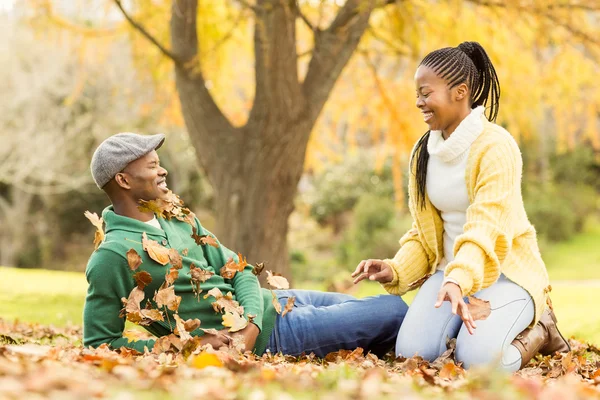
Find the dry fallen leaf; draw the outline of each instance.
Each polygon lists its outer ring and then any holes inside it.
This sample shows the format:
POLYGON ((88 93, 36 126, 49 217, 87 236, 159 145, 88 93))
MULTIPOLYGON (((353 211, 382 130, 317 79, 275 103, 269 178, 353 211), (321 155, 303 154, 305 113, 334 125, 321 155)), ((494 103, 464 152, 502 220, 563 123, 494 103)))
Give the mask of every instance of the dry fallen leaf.
POLYGON ((215 287, 207 292, 208 293, 204 295, 203 298, 206 299, 211 296, 216 297, 214 298, 218 299, 224 296, 223 295, 219 288, 215 287))
POLYGON ((175 281, 178 277, 179 275, 179 271, 173 267, 169 271, 165 276, 165 282, 166 282, 168 286, 173 285, 175 281))
POLYGON ((236 263, 231 257, 227 262, 220 270, 220 275, 225 279, 233 279, 237 272, 242 272, 247 265, 246 259, 239 253, 238 254, 239 261, 236 263))
POLYGON ((180 318, 178 314, 173 314, 176 323, 176 327, 174 331, 175 334, 178 335, 182 342, 192 339, 192 337, 185 328, 185 326, 186 322, 180 318))
POLYGON ((178 251, 176 249, 172 248, 168 250, 169 259, 171 264, 173 268, 177 269, 181 269, 182 267, 182 258, 178 251))
POLYGON ((164 284, 157 292, 155 295, 154 300, 157 303, 158 307, 166 307, 172 311, 177 311, 178 308, 181 301, 181 296, 176 296, 174 290, 174 286, 170 286, 164 287, 164 284))
POLYGON ((264 263, 256 263, 256 264, 253 269, 252 272, 255 276, 261 276, 259 275, 263 272, 265 265, 264 263))
POLYGON ((227 294, 217 298, 212 304, 213 308, 216 312, 227 312, 242 315, 244 314, 244 309, 237 301, 233 300, 233 296, 231 292, 228 292, 227 294))
POLYGON ((162 265, 165 265, 170 262, 169 255, 169 249, 162 246, 157 242, 153 240, 147 238, 146 232, 143 232, 142 237, 142 242, 143 248, 153 260, 162 265))
POLYGON ((156 214, 158 218, 165 218, 168 213, 170 213, 173 208, 173 204, 167 201, 162 199, 158 199, 147 201, 139 199, 139 203, 138 210, 142 212, 148 212, 156 214))
POLYGON ((292 311, 295 303, 295 296, 291 296, 293 297, 289 297, 282 313, 281 314, 282 317, 284 317, 287 313, 292 311))
POLYGON ((483 300, 469 295, 468 300, 468 304, 467 304, 469 312, 474 320, 484 320, 488 318, 491 313, 491 307, 489 301, 483 300))
POLYGON ((280 303, 278 298, 273 290, 271 290, 272 298, 272 303, 274 307, 276 312, 281 315, 282 309, 281 303, 280 303))
POLYGON ((97 229, 95 233, 94 241, 95 249, 99 249, 98 248, 104 239, 105 235, 104 236, 103 223, 103 219, 96 214, 97 213, 92 213, 88 211, 84 211, 84 215, 97 229))
POLYGON ((243 329, 248 325, 248 321, 244 317, 233 313, 227 312, 222 316, 223 320, 222 325, 229 328, 229 332, 235 332, 239 331, 243 329))
POLYGON ((277 289, 289 289, 289 283, 286 278, 278 274, 274 274, 270 271, 267 271, 267 283, 271 286, 277 289))
POLYGON ((133 278, 138 288, 143 290, 144 288, 152 282, 152 276, 146 271, 139 271, 133 275, 133 278))
POLYGON ((132 248, 128 250, 126 254, 129 268, 133 271, 137 270, 142 263, 142 260, 140 255, 132 248))
POLYGON ((125 306, 121 311, 120 315, 121 317, 125 316, 128 321, 144 326, 150 324, 155 321, 163 321, 163 316, 160 311, 153 309, 142 309, 140 304, 143 300, 145 296, 143 290, 136 286, 131 292, 127 299, 123 298, 122 301, 125 306))
POLYGON ((217 241, 216 238, 210 235, 198 235, 198 231, 197 231, 196 227, 192 226, 192 233, 191 237, 193 238, 197 245, 209 245, 218 249, 219 245, 217 241))

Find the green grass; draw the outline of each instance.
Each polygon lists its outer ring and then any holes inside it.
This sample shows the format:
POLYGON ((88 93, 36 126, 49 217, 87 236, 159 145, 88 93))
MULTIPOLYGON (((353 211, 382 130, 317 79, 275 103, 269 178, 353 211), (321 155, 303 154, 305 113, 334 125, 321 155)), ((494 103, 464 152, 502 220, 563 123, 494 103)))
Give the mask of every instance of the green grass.
POLYGON ((552 281, 557 280, 600 280, 600 224, 596 223, 588 226, 584 232, 576 235, 570 240, 564 242, 553 244, 551 243, 545 244, 542 255, 552 281))

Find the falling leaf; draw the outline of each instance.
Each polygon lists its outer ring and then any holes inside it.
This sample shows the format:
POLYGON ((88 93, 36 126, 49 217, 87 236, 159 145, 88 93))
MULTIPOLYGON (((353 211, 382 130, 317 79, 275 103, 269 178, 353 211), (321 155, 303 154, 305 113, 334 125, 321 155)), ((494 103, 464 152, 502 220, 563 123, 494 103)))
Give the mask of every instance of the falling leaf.
POLYGON ((184 326, 186 330, 186 331, 191 332, 197 329, 201 325, 201 321, 200 320, 196 318, 197 319, 189 319, 184 322, 184 326))
POLYGON ((165 281, 169 286, 174 284, 175 280, 177 279, 179 275, 179 271, 177 269, 173 268, 171 268, 167 274, 165 276, 165 281))
POLYGON ((224 296, 223 295, 219 288, 215 287, 207 292, 207 294, 202 298, 206 299, 211 296, 216 297, 214 298, 218 299, 224 296))
POLYGON ((282 309, 281 303, 280 303, 278 298, 273 290, 271 290, 272 298, 272 303, 274 307, 276 312, 281 315, 282 309))
POLYGON ((209 245, 218 249, 219 245, 216 239, 212 236, 207 234, 205 235, 198 235, 198 231, 197 231, 196 227, 192 226, 192 233, 191 237, 193 238, 197 245, 209 245))
POLYGON ((103 219, 96 214, 97 213, 92 213, 88 211, 84 211, 84 215, 97 229, 95 233, 94 241, 95 249, 97 249, 103 241, 105 237, 103 227, 103 219))
POLYGON ((178 251, 176 249, 172 248, 168 250, 168 254, 170 262, 173 268, 177 269, 181 269, 182 267, 182 258, 178 251))
POLYGON ((217 312, 227 312, 242 315, 244 314, 244 309, 237 301, 233 300, 233 296, 231 292, 228 292, 226 295, 219 297, 212 303, 213 309, 217 312))
POLYGON ((267 283, 271 286, 277 289, 289 289, 289 283, 286 278, 278 274, 274 274, 270 271, 267 271, 267 283))
POLYGON ((132 271, 133 271, 137 270, 142 263, 142 260, 140 255, 132 248, 128 250, 126 254, 129 267, 132 271))
POLYGON ((176 323, 176 327, 174 333, 179 336, 183 343, 184 342, 188 340, 192 339, 192 337, 185 328, 185 321, 180 318, 178 314, 173 314, 176 323))
POLYGON ((138 288, 143 290, 144 288, 152 282, 152 276, 146 271, 139 271, 133 275, 133 278, 138 288))
POLYGON ((220 270, 220 275, 225 279, 233 279, 237 272, 242 272, 247 265, 246 259, 239 253, 238 254, 239 261, 236 263, 231 257, 227 262, 220 270))
POLYGON ((252 272, 255 276, 261 276, 259 275, 263 272, 265 265, 264 263, 256 263, 256 264, 253 269, 252 272))
POLYGON ((197 369, 202 369, 210 366, 212 367, 216 367, 220 368, 224 366, 220 359, 216 354, 204 351, 199 354, 191 359, 190 364, 193 367, 197 369))
POLYGON ((166 265, 170 261, 169 256, 169 249, 162 246, 157 242, 153 240, 147 238, 146 232, 143 232, 142 237, 142 242, 143 248, 153 260, 162 265, 166 265))
POLYGON ((196 283, 203 283, 210 279, 213 275, 214 277, 214 272, 197 267, 192 263, 190 266, 190 270, 191 280, 196 283))
POLYGON ((222 315, 223 320, 222 325, 229 328, 229 332, 235 332, 239 331, 243 329, 248 325, 248 321, 241 315, 228 312, 222 315))
POLYGON ((181 297, 176 295, 174 291, 174 286, 168 286, 166 287, 161 287, 155 295, 154 300, 157 304, 159 308, 166 307, 172 311, 177 311, 179 307, 181 301, 181 297))
POLYGON ((281 314, 282 317, 284 317, 287 313, 292 311, 295 303, 295 296, 291 296, 293 297, 289 297, 282 313, 281 314))
POLYGON ((182 250, 181 254, 184 256, 187 256, 188 255, 188 251, 190 251, 186 248, 187 249, 182 250))
POLYGON ((136 286, 131 292, 127 299, 123 298, 122 301, 125 306, 120 315, 121 317, 125 316, 127 320, 133 323, 146 326, 155 321, 163 321, 163 316, 160 311, 153 309, 141 309, 140 303, 145 297, 143 290, 136 286))
POLYGON ((468 304, 467 304, 469 312, 474 320, 484 320, 488 318, 491 313, 491 309, 490 302, 485 300, 480 299, 469 295, 468 300, 468 304))
POLYGON ((156 214, 160 218, 165 218, 168 213, 170 213, 173 208, 173 204, 167 201, 162 199, 158 199, 147 201, 139 199, 139 203, 138 210, 142 212, 148 212, 156 214))

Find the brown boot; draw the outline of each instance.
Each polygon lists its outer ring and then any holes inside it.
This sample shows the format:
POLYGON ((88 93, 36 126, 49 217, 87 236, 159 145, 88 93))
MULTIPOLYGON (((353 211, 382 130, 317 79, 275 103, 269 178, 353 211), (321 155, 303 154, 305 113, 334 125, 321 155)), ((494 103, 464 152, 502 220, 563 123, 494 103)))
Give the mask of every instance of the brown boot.
POLYGON ((569 343, 564 338, 559 331, 557 327, 557 320, 552 310, 546 309, 537 324, 532 328, 528 328, 523 331, 513 340, 512 344, 518 349, 522 358, 521 369, 539 352, 543 355, 550 355, 556 352, 566 352, 571 350, 569 343))

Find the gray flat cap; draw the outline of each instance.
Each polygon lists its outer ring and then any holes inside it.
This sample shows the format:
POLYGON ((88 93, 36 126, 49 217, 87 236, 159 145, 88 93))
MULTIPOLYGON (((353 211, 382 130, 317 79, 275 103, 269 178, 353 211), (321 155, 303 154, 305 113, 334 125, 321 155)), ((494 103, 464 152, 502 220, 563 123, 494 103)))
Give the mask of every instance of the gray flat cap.
POLYGON ((122 171, 129 163, 149 153, 153 150, 158 149, 163 143, 165 139, 165 134, 143 135, 132 133, 119 133, 104 140, 98 147, 93 154, 90 168, 94 180, 97 186, 101 189, 118 173, 122 171))

